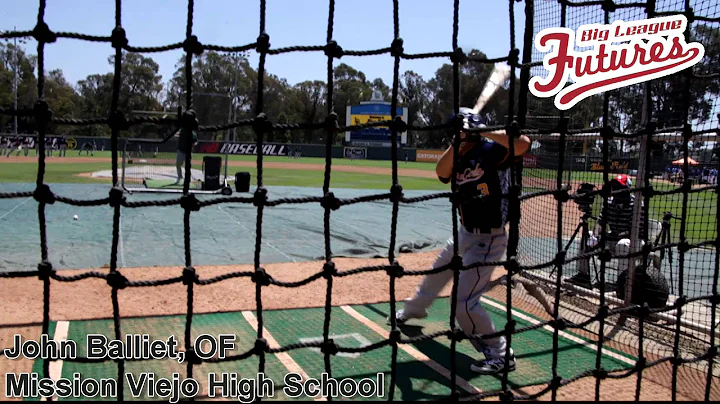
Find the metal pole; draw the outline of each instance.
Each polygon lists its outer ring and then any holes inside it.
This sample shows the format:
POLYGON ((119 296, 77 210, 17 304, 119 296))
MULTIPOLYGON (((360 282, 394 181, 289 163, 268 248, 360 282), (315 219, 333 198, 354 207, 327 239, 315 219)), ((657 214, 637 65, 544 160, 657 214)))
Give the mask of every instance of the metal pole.
MULTIPOLYGON (((634 253, 641 250, 640 242, 642 241, 640 235, 641 215, 643 211, 643 195, 642 191, 635 191, 635 195, 632 215, 630 251, 634 253)), ((647 135, 643 135, 638 138, 639 143, 639 154, 635 188, 643 188, 649 184, 645 184, 645 168, 648 150, 647 149, 647 135)), ((625 288, 625 304, 630 305, 632 301, 632 297, 635 268, 638 259, 634 257, 627 259, 628 264, 625 288)), ((650 89, 647 81, 643 86, 643 99, 641 123, 644 129, 648 124, 650 120, 650 114, 649 110, 650 102, 650 89)), ((649 229, 647 229, 648 239, 649 242, 649 229)))
MULTIPOLYGON (((14 108, 17 112, 18 104, 18 62, 19 64, 18 58, 19 58, 17 46, 17 38, 14 38, 14 77, 13 81, 14 93, 14 108)), ((14 135, 18 135, 18 119, 17 114, 14 117, 14 135)), ((16 31, 16 27, 14 27, 14 31, 16 31)))

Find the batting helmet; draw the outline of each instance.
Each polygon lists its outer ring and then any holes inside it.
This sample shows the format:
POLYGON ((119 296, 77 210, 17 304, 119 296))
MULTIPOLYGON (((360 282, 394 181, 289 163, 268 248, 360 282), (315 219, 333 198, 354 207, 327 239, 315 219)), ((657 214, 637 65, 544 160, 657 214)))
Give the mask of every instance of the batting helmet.
POLYGON ((459 116, 463 118, 463 129, 469 129, 476 128, 485 127, 487 123, 485 117, 479 114, 474 113, 471 108, 465 107, 460 107, 457 115, 454 113, 449 116, 447 123, 452 123, 452 122, 456 116, 459 116))

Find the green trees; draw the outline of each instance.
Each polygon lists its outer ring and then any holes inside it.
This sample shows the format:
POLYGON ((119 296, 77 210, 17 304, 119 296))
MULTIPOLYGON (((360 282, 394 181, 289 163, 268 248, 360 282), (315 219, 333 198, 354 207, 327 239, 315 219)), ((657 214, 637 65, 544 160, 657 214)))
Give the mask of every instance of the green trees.
MULTIPOLYGON (((258 72, 246 53, 231 54, 207 51, 192 58, 193 107, 202 125, 220 125, 232 121, 254 118, 258 109, 258 72)), ((173 115, 179 106, 186 107, 185 56, 178 58, 172 78, 161 77, 159 66, 150 56, 124 51, 118 108, 130 116, 135 111, 164 111, 173 115)), ((107 117, 111 108, 114 79, 113 56, 109 56, 107 71, 92 74, 74 84, 68 82, 61 70, 46 71, 44 96, 56 117, 81 119, 107 117)), ((292 83, 267 71, 263 80, 262 109, 272 121, 280 123, 321 122, 327 116, 327 83, 319 79, 292 83)), ((448 62, 439 67, 431 77, 423 77, 410 69, 399 76, 399 105, 408 108, 409 124, 417 126, 443 124, 454 109, 452 65, 448 62)), ((30 109, 37 98, 36 58, 9 43, 0 43, 0 108, 12 108, 14 99, 13 83, 15 66, 18 72, 18 108, 30 109)), ((380 78, 371 78, 347 63, 338 63, 333 70, 333 109, 342 125, 346 123, 346 107, 370 100, 375 91, 385 100, 391 101, 391 86, 380 78)), ((680 92, 685 79, 678 75, 652 82, 653 118, 658 120, 660 128, 680 125, 684 120, 680 92)), ((637 131, 641 124, 642 85, 635 85, 610 92, 610 124, 621 131, 637 131)), ((690 117, 697 122, 716 120, 714 104, 720 92, 720 83, 695 80, 690 90, 690 117)), ((489 64, 467 63, 460 67, 459 106, 473 106, 492 70, 489 64)), ((707 57, 693 69, 699 74, 715 73, 720 60, 720 29, 697 23, 691 33, 691 39, 703 42, 707 57)), ((571 129, 601 126, 602 95, 585 99, 567 113, 571 129)), ((551 99, 540 99, 528 94, 528 114, 540 118, 527 118, 527 127, 548 129, 559 114, 551 99)), ((324 131, 308 129, 304 131, 277 131, 264 138, 269 142, 316 143, 323 141, 324 131)), ((508 89, 501 88, 482 111, 495 124, 506 124, 509 98, 508 89)), ((408 134, 409 145, 420 148, 443 148, 449 140, 446 133, 411 130, 408 134)), ((250 125, 218 132, 200 133, 201 139, 228 139, 255 141, 255 135, 250 125)), ((49 130, 60 133, 70 131, 77 136, 110 136, 108 126, 61 127, 54 124, 49 130)), ((167 134, 157 125, 135 125, 121 136, 159 137, 167 134)), ((18 121, 19 133, 34 132, 33 119, 20 117, 18 121)), ((12 129, 12 118, 0 115, 0 124, 6 132, 12 129)), ((568 145, 570 152, 580 152, 584 145, 579 141, 568 145)), ((632 152, 634 144, 612 145, 616 149, 632 152)), ((478 50, 471 50, 469 56, 483 58, 484 54, 478 50)), ((665 144, 666 152, 678 149, 673 144, 665 144)), ((335 142, 340 142, 344 134, 339 134, 335 142)))

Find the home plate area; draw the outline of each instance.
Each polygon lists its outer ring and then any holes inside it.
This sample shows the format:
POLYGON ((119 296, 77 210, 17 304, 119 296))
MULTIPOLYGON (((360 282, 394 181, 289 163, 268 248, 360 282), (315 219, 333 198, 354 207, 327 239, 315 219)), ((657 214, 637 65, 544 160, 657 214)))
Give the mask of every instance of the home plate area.
MULTIPOLYGON (((254 354, 245 359, 193 365, 193 377, 200 389, 194 398, 227 398, 249 403, 260 396, 263 400, 324 400, 323 393, 315 394, 315 386, 320 386, 335 400, 387 400, 390 392, 390 371, 392 347, 388 345, 366 352, 339 353, 329 357, 331 373, 326 375, 325 355, 318 348, 303 348, 265 355, 264 370, 260 375, 260 358, 254 354)), ((450 394, 450 340, 444 336, 412 344, 399 344, 393 400, 435 400, 450 394)), ((385 323, 391 309, 387 303, 332 307, 329 334, 339 347, 360 348, 383 341, 389 337, 389 326, 385 323)), ((263 337, 272 348, 323 340, 324 308, 262 311, 263 337)), ((508 374, 509 388, 543 382, 552 378, 552 329, 540 328, 512 336, 512 346, 516 355, 517 370, 508 374)), ((228 356, 242 354, 253 348, 257 337, 258 313, 251 311, 194 315, 191 330, 193 340, 205 334, 202 350, 209 351, 207 335, 217 340, 222 335, 231 335, 234 345, 224 353, 228 356)), ((595 369, 596 343, 566 332, 560 332, 557 371, 564 378, 572 377, 587 369, 595 369)), ((460 395, 501 389, 501 376, 481 376, 470 371, 470 364, 481 357, 465 339, 456 345, 457 388, 460 395)), ((178 343, 178 351, 184 351, 185 315, 159 317, 122 319, 123 334, 148 334, 151 340, 166 340, 173 335, 178 343)), ((50 333, 67 333, 67 339, 78 342, 78 356, 85 356, 88 352, 85 342, 88 334, 103 334, 111 341, 114 337, 113 320, 52 322, 50 333)), ((184 380, 188 364, 165 358, 161 359, 125 362, 125 373, 132 373, 136 380, 144 373, 152 376, 154 383, 163 378, 184 380)), ((449 316, 448 297, 436 301, 426 319, 410 321, 399 327, 405 339, 447 329, 449 316)), ((118 377, 118 365, 112 361, 101 363, 81 363, 65 361, 57 363, 52 369, 56 376, 72 379, 74 373, 89 375, 94 379, 118 377)), ((637 359, 604 348, 601 366, 608 370, 630 369, 637 359)), ((125 400, 169 400, 146 387, 135 392, 123 379, 125 400)), ((500 330, 505 326, 506 314, 502 306, 494 300, 483 298, 483 303, 500 330)), ((513 313, 518 329, 538 323, 529 315, 514 309, 513 313)), ((42 374, 42 359, 34 363, 33 370, 42 374)), ((112 397, 94 397, 99 400, 117 400, 112 397)))

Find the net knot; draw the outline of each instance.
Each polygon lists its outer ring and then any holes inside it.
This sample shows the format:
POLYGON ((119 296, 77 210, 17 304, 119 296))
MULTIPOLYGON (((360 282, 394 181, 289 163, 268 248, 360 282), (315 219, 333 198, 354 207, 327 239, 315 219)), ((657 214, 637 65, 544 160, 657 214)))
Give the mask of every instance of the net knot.
POLYGON ((519 268, 520 266, 515 256, 511 257, 505 262, 504 267, 508 272, 508 276, 511 277, 515 274, 519 272, 519 268))
POLYGON ((196 113, 193 109, 189 109, 183 113, 181 120, 181 125, 185 130, 194 131, 198 129, 199 125, 196 113))
POLYGON ((504 391, 499 394, 500 401, 513 401, 514 397, 511 391, 504 391))
POLYGON ((322 344, 321 348, 321 352, 327 354, 331 355, 335 355, 339 352, 339 348, 337 344, 335 343, 333 339, 328 340, 322 344))
POLYGON ((612 254, 610 249, 607 245, 598 255, 600 260, 605 262, 609 262, 612 258, 612 254))
POLYGON ((712 345, 708 350, 708 354, 709 358, 714 358, 718 356, 718 345, 712 345))
POLYGON ((183 48, 186 53, 190 54, 199 55, 203 53, 204 49, 203 45, 198 40, 197 36, 192 35, 183 42, 183 48))
POLYGON ((38 276, 40 280, 45 280, 49 279, 51 275, 55 272, 53 269, 52 265, 49 261, 45 260, 38 264, 38 268, 39 274, 38 276))
POLYGON ((450 330, 449 331, 448 337, 452 340, 459 342, 462 341, 467 338, 467 337, 463 330, 453 325, 452 329, 450 330))
POLYGON ((598 309, 598 313, 597 316, 599 319, 603 319, 608 317, 609 313, 609 306, 605 305, 603 305, 598 309))
POLYGON ((40 184, 33 193, 33 196, 36 201, 40 203, 50 204, 54 204, 56 198, 50 188, 47 184, 40 184))
POLYGON ((258 36, 256 44, 256 51, 259 53, 265 53, 269 52, 270 46, 270 42, 269 35, 264 32, 258 36))
POLYGON ((682 188, 683 193, 690 193, 692 189, 692 180, 690 179, 686 179, 683 183, 681 188, 682 188))
POLYGON ((603 0, 602 4, 602 8, 604 11, 611 12, 611 13, 616 11, 617 7, 617 6, 613 0, 603 0))
POLYGON ((609 183, 607 183, 603 185, 601 189, 600 194, 603 198, 608 198, 612 196, 612 185, 609 183))
POLYGON ((516 328, 516 321, 514 320, 510 320, 510 321, 506 323, 505 330, 505 335, 511 335, 515 332, 516 328))
POLYGON ((639 371, 641 371, 645 369, 647 364, 647 362, 646 358, 642 357, 644 358, 639 358, 636 364, 636 369, 639 371))
POLYGON ((507 126, 506 130, 507 134, 510 139, 517 139, 520 137, 521 133, 519 123, 515 120, 514 120, 507 126))
POLYGON ((657 121, 653 120, 651 120, 651 122, 650 120, 646 126, 645 131, 645 132, 647 135, 651 135, 656 132, 657 126, 657 121))
POLYGON ((642 193, 643 194, 643 198, 647 200, 655 196, 655 191, 652 185, 648 184, 644 189, 642 193))
POLYGON ((561 317, 558 317, 558 318, 552 321, 552 326, 558 330, 565 330, 567 327, 567 323, 565 319, 561 317))
POLYGON ((550 385, 551 389, 555 390, 561 387, 562 385, 562 377, 560 376, 556 376, 551 380, 550 385))
POLYGON ((555 258, 555 265, 561 266, 565 264, 565 263, 567 252, 568 251, 562 250, 558 252, 557 251, 555 258))
POLYGON ((404 195, 403 194, 403 189, 401 185, 399 184, 395 184, 391 186, 390 193, 390 201, 394 203, 396 202, 400 203, 404 195))
POLYGON ((567 117, 563 117, 558 120, 555 130, 555 131, 561 134, 566 134, 566 133, 568 129, 569 122, 569 118, 567 117))
POLYGON ((568 189, 563 188, 563 189, 558 190, 553 192, 554 198, 558 201, 562 203, 568 202, 569 198, 569 194, 568 189))
POLYGON ((517 66, 519 63, 519 49, 515 48, 509 52, 508 57, 508 65, 511 66, 517 66))
POLYGON ((255 354, 260 355, 261 353, 265 353, 269 351, 269 345, 266 339, 262 338, 257 338, 254 344, 254 350, 255 354))
POLYGON ((674 304, 675 309, 680 309, 686 305, 687 303, 687 297, 685 296, 681 296, 679 297, 678 297, 674 304))
POLYGON ((327 209, 336 210, 340 208, 340 203, 339 199, 335 197, 333 192, 329 192, 322 198, 321 203, 322 207, 327 209))
POLYGON ((510 197, 509 201, 512 202, 517 202, 519 197, 522 195, 522 189, 521 185, 517 184, 513 185, 510 185, 508 195, 510 197))
POLYGON ((650 313, 650 309, 647 303, 648 302, 643 302, 642 306, 635 307, 633 311, 635 315, 643 319, 648 317, 650 313))
POLYGON ((263 187, 258 187, 255 192, 253 196, 253 205, 257 207, 264 206, 267 202, 268 198, 267 197, 267 191, 268 190, 263 187))
POLYGON ((182 281, 184 285, 188 285, 193 284, 197 282, 199 278, 194 267, 190 266, 189 267, 185 267, 183 270, 182 277, 182 281))
POLYGON ((337 270, 334 262, 330 261, 327 261, 323 266, 323 272, 322 274, 323 278, 328 279, 328 280, 337 275, 337 270))
POLYGON ((720 295, 718 294, 713 294, 709 299, 709 303, 712 305, 720 305, 720 295))
POLYGON ((450 269, 455 270, 462 270, 463 266, 463 260, 461 256, 460 255, 456 255, 455 257, 454 255, 450 262, 450 269))
POLYGON ((466 195, 464 193, 457 191, 453 192, 452 192, 449 198, 450 202, 453 203, 458 204, 458 205, 463 203, 466 199, 466 195))
POLYGON ((687 20, 688 24, 689 24, 695 21, 695 17, 694 8, 692 7, 688 7, 684 13, 683 13, 685 16, 687 20))
POLYGON ((113 186, 109 192, 109 201, 111 207, 116 207, 121 205, 125 202, 125 198, 123 189, 119 186, 113 186))
POLYGON ((396 259, 386 270, 387 275, 393 278, 399 278, 403 276, 404 274, 404 269, 399 263, 396 259))
POLYGON ((403 121, 402 117, 398 116, 396 116, 391 124, 391 129, 395 131, 395 133, 401 133, 406 132, 407 128, 407 125, 405 121, 403 121))
POLYGON ((330 133, 334 133, 338 131, 339 127, 337 114, 335 112, 331 112, 325 119, 325 130, 330 133))
POLYGON ((677 248, 680 253, 685 253, 689 251, 691 249, 690 244, 687 240, 683 240, 679 242, 677 248))
POLYGON ((198 200, 193 193, 187 195, 183 195, 180 199, 180 204, 183 209, 193 211, 200 211, 200 204, 198 200))
POLYGON ((126 31, 120 26, 116 26, 113 30, 111 34, 111 43, 113 48, 120 49, 124 49, 128 44, 128 40, 126 36, 126 31))
POLYGON ((458 114, 456 114, 452 119, 450 123, 452 132, 455 134, 459 133, 464 127, 464 118, 458 114))
POLYGON ((392 346, 399 344, 401 341, 401 331, 399 330, 391 330, 389 334, 389 341, 392 346))
POLYGON ((268 118, 266 114, 261 112, 254 118, 252 126, 255 133, 259 136, 272 130, 272 124, 268 118))
POLYGON ((202 363, 202 359, 198 356, 193 347, 189 347, 185 353, 185 361, 194 365, 198 365, 202 363))
POLYGON ((612 140, 615 134, 614 128, 607 126, 601 128, 600 133, 603 140, 608 141, 612 140))
POLYGON ((600 368, 602 369, 597 369, 593 370, 593 373, 595 377, 601 380, 603 380, 607 378, 608 374, 607 370, 600 368))
POLYGON ((652 245, 646 240, 645 239, 645 243, 642 247, 642 251, 644 256, 649 256, 652 252, 652 245))
POLYGON ((107 276, 106 281, 109 286, 113 288, 119 289, 123 289, 128 286, 128 282, 127 278, 123 276, 120 272, 112 271, 107 276))
POLYGON ((111 112, 110 118, 108 122, 111 128, 120 131, 129 129, 130 125, 124 113, 120 110, 116 110, 111 112))
POLYGON ((327 57, 337 58, 341 58, 344 54, 343 48, 339 46, 335 40, 331 40, 326 44, 324 48, 324 52, 327 57))
POLYGON ((398 38, 394 39, 391 45, 391 56, 395 57, 399 57, 403 55, 404 51, 404 47, 403 46, 404 42, 401 38, 398 38))
POLYGON ((251 277, 251 280, 255 283, 260 285, 261 286, 269 286, 270 284, 270 277, 266 272, 264 268, 260 267, 255 270, 255 271, 251 277))
POLYGON ((682 131, 683 139, 686 141, 691 141, 693 135, 692 126, 689 124, 685 124, 682 131))
POLYGON ((34 113, 36 119, 40 125, 45 125, 51 120, 52 116, 52 112, 49 108, 48 103, 44 100, 39 100, 35 102, 33 109, 34 113))
POLYGON ((458 47, 454 49, 450 58, 452 63, 464 64, 467 62, 468 58, 466 54, 463 51, 461 47, 458 47))
POLYGON ((55 33, 51 31, 48 25, 44 22, 40 22, 34 27, 33 31, 33 37, 39 42, 48 43, 52 43, 56 41, 57 37, 55 33))

